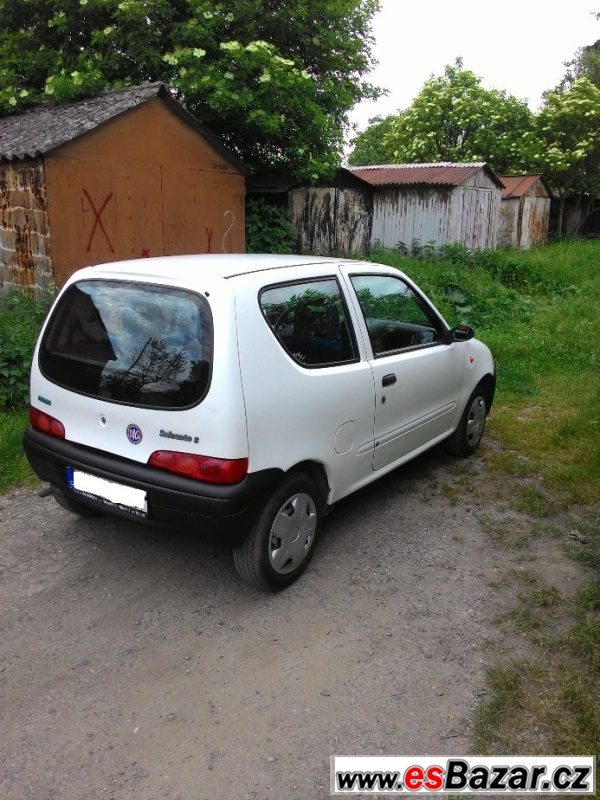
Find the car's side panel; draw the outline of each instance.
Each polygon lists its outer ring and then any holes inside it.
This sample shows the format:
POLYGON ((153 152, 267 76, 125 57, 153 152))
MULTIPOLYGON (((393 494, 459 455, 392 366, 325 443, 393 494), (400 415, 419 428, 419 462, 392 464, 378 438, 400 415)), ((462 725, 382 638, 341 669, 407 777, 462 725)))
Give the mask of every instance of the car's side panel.
POLYGON ((460 364, 453 344, 442 344, 434 346, 375 359, 372 363, 375 381, 377 402, 375 425, 375 446, 373 468, 377 470, 411 453, 420 447, 445 434, 449 435, 456 425, 463 374, 462 364, 460 364), (396 379, 395 383, 385 386, 385 377, 392 374, 396 379))
MULTIPOLYGON (((286 470, 306 460, 322 464, 326 471, 330 487, 329 503, 334 502, 352 491, 371 470, 373 445, 374 391, 372 371, 362 351, 363 343, 359 340, 361 359, 353 363, 321 368, 305 368, 296 363, 284 350, 269 327, 260 310, 258 296, 261 286, 254 275, 236 278, 236 307, 241 371, 247 419, 251 471, 264 469, 267 464, 286 470)), ((307 273, 295 271, 291 279, 308 277, 307 273)), ((335 270, 330 267, 324 274, 335 275, 335 270)), ((286 274, 281 274, 281 281, 291 278, 286 274)), ((262 276, 265 285, 271 281, 262 276)))

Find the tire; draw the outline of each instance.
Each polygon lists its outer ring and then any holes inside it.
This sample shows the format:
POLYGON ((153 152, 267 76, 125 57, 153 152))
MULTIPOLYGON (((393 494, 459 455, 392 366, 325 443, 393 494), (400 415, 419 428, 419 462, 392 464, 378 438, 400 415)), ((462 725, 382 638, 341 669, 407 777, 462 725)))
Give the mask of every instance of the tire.
POLYGON ((323 498, 316 483, 309 477, 301 473, 293 473, 287 476, 271 496, 255 521, 250 533, 233 551, 234 564, 239 575, 247 582, 263 590, 275 590, 284 588, 296 580, 307 566, 315 548, 323 511, 323 498))
POLYGON ((64 492, 56 490, 53 495, 57 503, 66 510, 81 517, 88 518, 96 517, 101 515, 101 512, 86 506, 73 499, 64 492))
POLYGON ((466 405, 457 429, 447 441, 448 450, 455 455, 464 457, 472 455, 478 447, 484 432, 488 409, 488 395, 483 386, 479 385, 471 395, 466 405))

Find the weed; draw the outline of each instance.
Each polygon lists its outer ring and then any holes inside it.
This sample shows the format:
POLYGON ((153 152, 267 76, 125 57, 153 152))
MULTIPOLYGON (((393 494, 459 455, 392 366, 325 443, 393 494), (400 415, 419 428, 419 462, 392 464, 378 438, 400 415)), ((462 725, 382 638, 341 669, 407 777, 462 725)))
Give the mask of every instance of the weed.
POLYGON ((268 202, 262 198, 257 199, 248 199, 246 206, 246 227, 247 247, 248 253, 293 253, 297 237, 297 231, 291 223, 286 208, 268 202))
POLYGON ((14 291, 0 298, 0 408, 14 409, 23 406, 28 396, 28 381, 32 352, 45 311, 45 306, 34 301, 23 291, 14 291))
POLYGON ((20 411, 0 411, 0 493, 4 493, 15 486, 24 483, 32 483, 36 480, 29 466, 22 449, 22 436, 27 424, 27 414, 24 410, 20 411))
POLYGON ((533 516, 545 517, 551 514, 553 510, 552 503, 546 494, 537 487, 533 485, 528 485, 521 489, 520 494, 515 498, 514 505, 517 510, 533 516))

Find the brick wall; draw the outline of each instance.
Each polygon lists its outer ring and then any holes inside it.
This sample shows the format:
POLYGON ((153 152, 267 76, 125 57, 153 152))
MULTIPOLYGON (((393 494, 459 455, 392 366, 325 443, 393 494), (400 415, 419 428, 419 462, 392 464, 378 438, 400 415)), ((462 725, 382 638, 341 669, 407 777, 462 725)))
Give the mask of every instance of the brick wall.
POLYGON ((44 172, 42 159, 0 163, 0 292, 5 292, 17 286, 27 287, 37 298, 46 294, 51 287, 53 277, 44 172))

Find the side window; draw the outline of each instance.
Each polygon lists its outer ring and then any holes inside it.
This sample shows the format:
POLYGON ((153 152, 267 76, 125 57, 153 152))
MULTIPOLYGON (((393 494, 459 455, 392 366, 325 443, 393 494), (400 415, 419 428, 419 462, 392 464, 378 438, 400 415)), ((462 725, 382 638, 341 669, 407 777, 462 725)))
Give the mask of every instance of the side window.
POLYGON ((402 279, 390 276, 374 275, 353 275, 351 279, 366 323, 374 355, 378 355, 419 346, 434 344, 443 340, 442 328, 440 322, 423 302, 402 279))
POLYGON ((293 359, 302 365, 311 367, 335 365, 356 360, 356 346, 351 332, 347 313, 337 280, 332 279, 316 280, 267 287, 260 292, 259 301, 262 312, 271 329, 283 347, 293 359))

